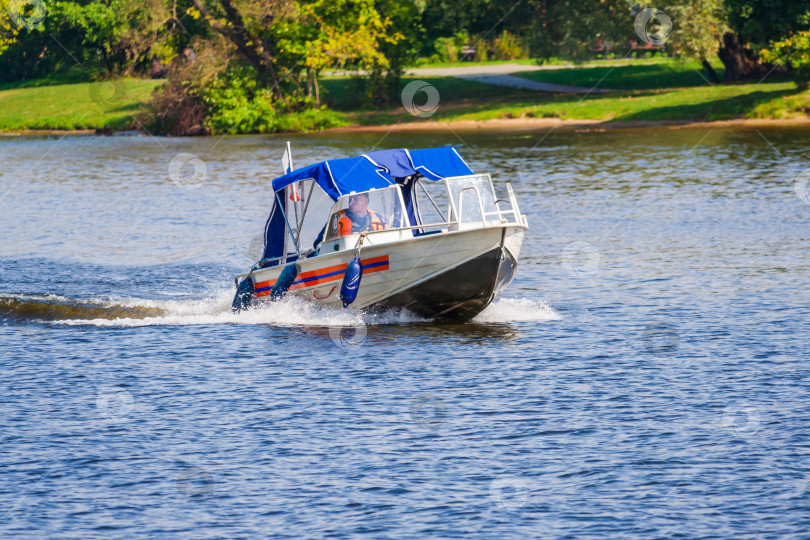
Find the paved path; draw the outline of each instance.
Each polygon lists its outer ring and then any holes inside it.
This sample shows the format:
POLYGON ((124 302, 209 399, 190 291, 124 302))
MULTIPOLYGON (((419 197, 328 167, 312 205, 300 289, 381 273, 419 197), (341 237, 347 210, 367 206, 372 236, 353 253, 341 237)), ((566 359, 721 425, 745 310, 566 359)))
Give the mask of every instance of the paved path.
MULTIPOLYGON (((505 64, 471 65, 460 65, 451 67, 433 68, 410 68, 405 71, 405 75, 416 76, 433 76, 437 77, 449 76, 477 81, 482 83, 544 92, 561 93, 600 93, 616 91, 608 89, 580 87, 535 81, 512 75, 512 73, 532 71, 565 69, 575 67, 571 65, 542 66, 534 64, 520 64, 509 63, 505 64)), ((334 76, 346 76, 362 74, 366 72, 346 72, 334 71, 323 74, 334 76)))
POLYGON ((595 89, 535 81, 512 75, 511 73, 565 68, 565 66, 546 66, 515 64, 494 64, 490 65, 466 66, 462 65, 444 68, 414 68, 406 70, 406 75, 423 76, 449 76, 472 80, 483 83, 537 91, 559 93, 600 93, 613 91, 608 89, 595 89))
POLYGON ((459 77, 473 75, 500 75, 509 74, 517 72, 536 71, 547 69, 556 69, 561 66, 541 66, 534 64, 527 64, 508 63, 504 64, 470 65, 459 64, 458 66, 435 68, 412 68, 406 69, 406 74, 420 76, 450 76, 459 77))

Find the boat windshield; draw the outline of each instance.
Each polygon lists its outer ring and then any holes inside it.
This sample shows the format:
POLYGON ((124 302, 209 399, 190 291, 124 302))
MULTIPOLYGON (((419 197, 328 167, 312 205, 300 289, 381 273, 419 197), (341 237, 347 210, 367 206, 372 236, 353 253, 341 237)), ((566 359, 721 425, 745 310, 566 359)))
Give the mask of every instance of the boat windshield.
POLYGON ((334 202, 313 180, 305 180, 285 189, 286 211, 295 243, 288 241, 288 253, 294 253, 296 244, 301 247, 301 251, 312 249, 322 234, 324 225, 323 216, 327 214, 334 202))
POLYGON ((406 226, 406 219, 399 186, 392 186, 388 188, 379 189, 345 195, 338 199, 332 210, 325 235, 326 241, 363 232, 371 232, 402 227, 406 226))
POLYGON ((451 203, 451 220, 462 223, 500 222, 501 214, 497 204, 493 186, 489 175, 482 174, 473 176, 450 178, 446 180, 447 187, 451 203))

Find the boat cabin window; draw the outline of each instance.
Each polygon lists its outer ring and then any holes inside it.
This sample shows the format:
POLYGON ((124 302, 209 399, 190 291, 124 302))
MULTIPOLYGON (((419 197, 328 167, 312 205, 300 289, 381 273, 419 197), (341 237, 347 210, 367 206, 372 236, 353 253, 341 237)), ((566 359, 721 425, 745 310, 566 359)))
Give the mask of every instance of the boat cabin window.
POLYGON ((335 205, 326 227, 325 237, 326 241, 363 232, 372 232, 403 227, 407 224, 398 185, 393 187, 350 194, 342 196, 335 205))

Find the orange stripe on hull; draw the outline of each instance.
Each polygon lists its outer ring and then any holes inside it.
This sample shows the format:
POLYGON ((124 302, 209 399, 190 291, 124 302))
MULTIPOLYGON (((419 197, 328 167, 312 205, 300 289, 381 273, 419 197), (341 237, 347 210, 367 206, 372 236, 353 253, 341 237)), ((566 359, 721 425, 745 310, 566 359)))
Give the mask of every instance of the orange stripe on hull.
MULTIPOLYGON (((345 266, 341 264, 305 272, 297 276, 295 282, 288 290, 297 290, 341 279, 345 273, 345 266), (305 282, 299 281, 325 274, 335 273, 336 271, 341 273, 305 282)), ((375 257, 366 259, 361 259, 361 263, 364 267, 378 263, 386 263, 372 268, 364 269, 363 274, 369 274, 389 269, 389 255, 375 257)), ((260 282, 254 285, 256 289, 260 288, 271 287, 276 284, 277 279, 260 282)), ((254 297, 258 298, 270 295, 273 290, 268 290, 258 293, 254 293, 254 297)))
MULTIPOLYGON (((297 290, 337 280, 343 279, 346 270, 337 275, 329 276, 304 283, 304 282, 296 284, 290 287, 290 290, 297 290)), ((381 266, 368 269, 364 269, 363 274, 364 275, 390 269, 389 266, 390 265, 386 264, 381 266)))

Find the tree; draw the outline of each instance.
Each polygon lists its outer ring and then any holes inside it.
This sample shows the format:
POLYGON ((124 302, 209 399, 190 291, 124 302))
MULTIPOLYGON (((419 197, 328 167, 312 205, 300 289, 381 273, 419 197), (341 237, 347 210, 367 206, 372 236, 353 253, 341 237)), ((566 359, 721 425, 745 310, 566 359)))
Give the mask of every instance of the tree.
POLYGON ((577 60, 586 60, 590 55, 590 47, 599 39, 611 42, 620 42, 632 37, 633 21, 628 3, 621 0, 535 0, 531 3, 535 13, 530 38, 532 54, 540 58, 561 57, 577 60))
POLYGON ((10 81, 43 76, 76 65, 76 61, 70 58, 70 51, 81 49, 81 36, 72 29, 64 29, 60 24, 59 15, 52 2, 29 2, 25 0, 0 0, 0 81, 10 81), (57 44, 62 43, 64 48, 57 44))
MULTIPOLYGON (((77 1, 46 0, 29 3, 44 8, 44 17, 37 28, 7 28, 10 19, 0 17, 0 77, 6 80, 32 78, 80 68, 85 71, 95 72, 101 68, 109 74, 117 75, 138 70, 145 71, 151 57, 156 55, 165 60, 175 55, 203 30, 188 18, 181 24, 190 0, 81 0, 77 1)), ((0 0, 4 12, 9 5, 25 5, 27 0, 0 0)))
POLYGON ((669 15, 673 22, 673 30, 668 42, 669 50, 677 56, 696 59, 702 64, 712 82, 719 83, 720 79, 707 59, 716 54, 720 36, 725 29, 725 14, 723 0, 682 0, 664 7, 663 11, 669 15))
POLYGON ((810 26, 802 16, 810 10, 810 0, 725 0, 729 25, 732 31, 723 35, 723 45, 717 54, 726 67, 725 80, 729 82, 754 77, 761 77, 768 71, 768 67, 761 65, 756 54, 770 42, 779 40, 787 36, 792 32, 807 30, 810 26))
POLYGON ((391 60, 385 53, 384 46, 396 44, 405 38, 400 31, 392 28, 391 18, 383 16, 376 7, 373 0, 317 0, 302 4, 302 13, 307 24, 309 39, 303 41, 304 61, 307 71, 308 94, 313 95, 317 105, 320 101, 317 77, 323 69, 348 69, 363 70, 369 73, 372 78, 381 76, 392 68, 391 60))
POLYGON ((170 5, 164 0, 97 0, 83 3, 58 1, 54 3, 55 10, 66 25, 71 26, 79 30, 82 36, 82 44, 86 50, 95 51, 102 56, 104 65, 109 73, 119 74, 125 71, 133 71, 137 65, 145 65, 152 49, 164 40, 170 29, 170 23, 174 22, 177 18, 170 5))
POLYGON ((25 20, 27 15, 26 11, 31 10, 30 6, 26 6, 17 0, 0 0, 0 55, 2 55, 10 46, 14 44, 17 37, 21 32, 26 30, 25 20))
POLYGON ((282 92, 280 81, 277 73, 276 42, 272 38, 279 25, 294 12, 295 6, 293 0, 266 0, 254 3, 245 2, 238 6, 231 0, 218 0, 212 1, 194 0, 194 4, 202 18, 214 31, 219 33, 232 43, 238 51, 250 64, 256 72, 259 81, 264 85, 271 86, 275 95, 280 96, 282 92))
POLYGON ((389 55, 390 49, 404 39, 404 34, 392 26, 394 11, 387 15, 377 6, 397 5, 403 2, 377 0, 268 0, 257 3, 237 3, 233 0, 193 0, 197 9, 210 28, 230 41, 241 56, 255 71, 262 86, 271 87, 277 100, 296 101, 305 86, 310 97, 319 103, 318 75, 322 70, 332 68, 341 69, 364 70, 378 76, 385 76, 396 68, 389 55))
POLYGON ((790 35, 790 36, 784 39, 770 44, 767 49, 760 50, 760 55, 764 61, 776 64, 782 64, 788 61, 793 69, 794 77, 798 87, 802 91, 807 90, 810 85, 810 31, 801 31, 790 35))

